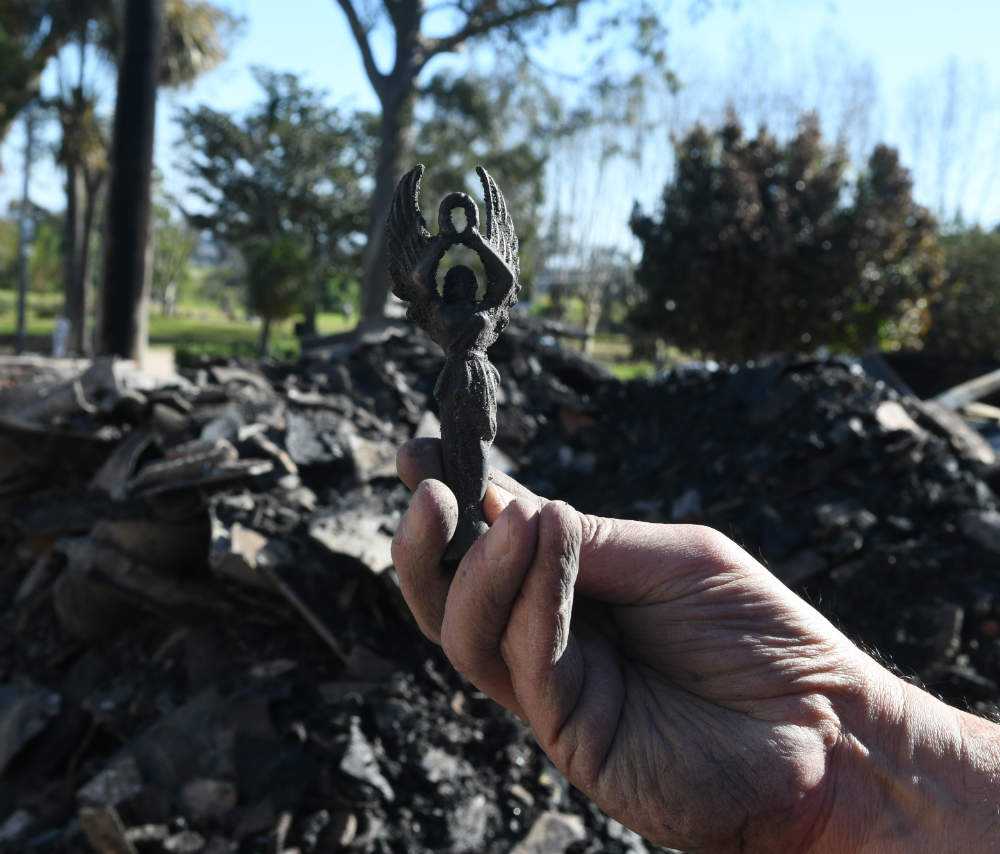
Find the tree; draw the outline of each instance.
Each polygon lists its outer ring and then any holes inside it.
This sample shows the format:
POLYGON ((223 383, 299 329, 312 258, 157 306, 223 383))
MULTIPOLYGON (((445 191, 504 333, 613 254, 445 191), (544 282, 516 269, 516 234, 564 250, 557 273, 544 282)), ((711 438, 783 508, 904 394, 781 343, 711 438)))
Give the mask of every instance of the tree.
POLYGON ((258 354, 261 359, 267 355, 272 321, 288 318, 298 309, 309 282, 311 262, 310 251, 302 235, 285 232, 274 237, 264 236, 254 236, 243 248, 246 265, 248 308, 262 318, 262 328, 258 354))
POLYGON ((937 240, 945 253, 945 266, 949 274, 936 300, 931 303, 931 326, 924 339, 925 351, 937 355, 1000 360, 1000 229, 985 231, 978 225, 968 229, 959 224, 945 231, 937 240))
POLYGON ((364 319, 375 320, 383 316, 389 285, 385 256, 385 223, 394 190, 401 176, 413 166, 415 143, 415 110, 419 94, 418 78, 428 62, 438 55, 462 51, 472 41, 494 32, 504 32, 513 40, 522 39, 527 31, 549 21, 554 14, 563 14, 571 21, 583 0, 465 0, 447 5, 456 20, 454 27, 444 36, 430 36, 424 32, 424 19, 429 14, 425 0, 383 0, 382 14, 387 17, 394 34, 395 55, 392 69, 385 74, 378 68, 371 43, 371 33, 379 19, 375 6, 355 0, 338 0, 360 50, 365 70, 382 107, 374 188, 364 256, 361 311, 364 319))
POLYGON ((38 220, 28 262, 29 287, 33 293, 57 293, 61 282, 62 250, 62 228, 61 217, 47 214, 36 218, 38 220))
MULTIPOLYGON (((41 76, 47 65, 65 46, 93 23, 99 30, 99 45, 110 58, 118 52, 119 4, 112 0, 0 0, 0 141, 25 104, 39 96, 41 76)), ((224 33, 237 25, 237 19, 225 11, 203 0, 167 0, 163 50, 164 65, 160 82, 172 87, 190 81, 219 62, 225 55, 224 33)))
POLYGON ((101 286, 101 304, 98 351, 138 358, 145 344, 151 271, 148 258, 151 204, 151 175, 157 86, 185 82, 226 55, 220 41, 210 38, 218 21, 227 17, 205 2, 188 3, 183 0, 126 0, 121 17, 112 14, 108 19, 119 32, 118 92, 113 133, 101 286), (171 20, 164 19, 168 6, 172 14, 171 20))
MULTIPOLYGON (((518 235, 522 257, 520 282, 530 291, 534 274, 531 247, 539 232, 545 170, 551 141, 568 131, 570 123, 564 116, 560 102, 546 89, 536 70, 524 65, 484 75, 473 72, 461 77, 448 72, 436 75, 421 89, 414 152, 415 160, 427 166, 421 186, 424 203, 434 205, 452 191, 463 190, 477 198, 483 191, 474 167, 487 163, 491 174, 503 190, 518 235)), ((475 253, 458 246, 443 259, 442 270, 456 263, 480 265, 475 253)), ((436 209, 426 216, 430 221, 436 220, 436 209)))
POLYGON ((877 146, 854 186, 851 203, 845 205, 847 161, 841 150, 824 145, 816 117, 807 116, 790 142, 783 145, 764 130, 749 141, 733 116, 717 133, 698 126, 676 146, 675 176, 664 192, 661 216, 633 213, 632 229, 643 245, 642 261, 635 278, 642 294, 631 314, 632 327, 648 338, 660 336, 683 348, 696 349, 729 360, 744 359, 761 353, 821 344, 858 349, 883 340, 894 346, 915 344, 922 329, 927 297, 940 282, 940 258, 933 242, 935 222, 928 212, 912 201, 911 179, 892 148, 877 146))
POLYGON ((13 290, 17 288, 17 265, 19 250, 19 232, 17 220, 9 217, 0 220, 0 289, 13 290))
POLYGON ((67 84, 60 72, 58 94, 48 102, 56 110, 62 133, 56 159, 66 169, 66 211, 63 240, 64 264, 63 278, 64 296, 63 311, 70 323, 67 345, 68 352, 83 353, 89 349, 85 333, 86 320, 89 314, 88 281, 91 264, 92 235, 96 222, 98 204, 107 174, 107 125, 97 114, 97 98, 84 79, 88 46, 88 30, 85 24, 78 33, 79 63, 76 85, 67 84))
POLYGON ((152 288, 153 296, 160 301, 164 316, 171 317, 176 314, 178 290, 187 273, 189 263, 198 241, 198 234, 186 224, 173 216, 173 206, 164 198, 154 203, 153 221, 152 288))
POLYGON ((312 304, 323 282, 339 272, 355 270, 370 203, 365 187, 372 155, 371 119, 364 115, 346 117, 325 103, 325 94, 302 86, 295 76, 255 68, 253 73, 265 96, 242 117, 204 107, 182 111, 179 121, 190 156, 186 169, 193 180, 189 191, 203 203, 204 212, 187 216, 194 227, 213 231, 219 238, 244 252, 260 252, 261 241, 284 246, 279 239, 293 235, 310 258, 311 286, 304 292, 312 304))
POLYGON ((163 21, 164 0, 126 0, 122 28, 122 46, 112 143, 100 296, 101 304, 96 350, 99 355, 113 354, 138 360, 145 342, 147 283, 147 257, 151 204, 151 182, 156 100, 163 21))
POLYGON ((561 277, 565 292, 580 299, 583 308, 584 352, 589 355, 593 353, 597 330, 606 306, 613 292, 621 293, 626 289, 632 274, 632 266, 626 255, 616 247, 592 247, 583 254, 580 267, 561 277))
POLYGON ((0 0, 0 141, 4 138, 14 120, 25 105, 38 97, 42 73, 50 60, 57 55, 71 37, 110 0, 0 0))
MULTIPOLYGON (((89 348, 84 333, 89 312, 87 283, 91 264, 90 256, 100 200, 107 175, 108 122, 97 114, 96 84, 86 79, 85 70, 97 61, 106 67, 117 68, 118 42, 121 33, 120 4, 106 0, 79 4, 74 28, 65 41, 71 43, 58 55, 58 90, 44 102, 56 111, 62 134, 56 157, 66 170, 67 215, 64 238, 65 264, 64 278, 65 298, 64 312, 71 322, 67 348, 72 352, 83 352, 89 348), (76 47, 77 63, 74 75, 69 48, 76 47)), ((226 41, 240 22, 226 11, 203 0, 166 0, 158 77, 159 86, 174 88, 187 84, 226 58, 226 41)))

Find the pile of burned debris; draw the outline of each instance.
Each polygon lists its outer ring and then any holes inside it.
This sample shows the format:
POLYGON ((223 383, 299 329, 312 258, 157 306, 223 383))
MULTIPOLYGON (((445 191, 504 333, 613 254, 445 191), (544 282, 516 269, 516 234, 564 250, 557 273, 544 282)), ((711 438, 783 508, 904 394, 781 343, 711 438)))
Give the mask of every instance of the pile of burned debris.
MULTIPOLYGON (((335 851, 638 852, 656 849, 601 814, 548 762, 519 721, 454 674, 439 650, 421 637, 400 594, 388 547, 409 493, 394 477, 394 455, 402 441, 437 430, 432 391, 443 355, 421 332, 402 325, 344 341, 320 342, 294 366, 211 364, 162 382, 110 361, 0 365, 0 849, 39 852, 292 852, 335 851)), ((658 521, 701 521, 734 537, 855 636, 952 701, 993 713, 1000 698, 999 516, 990 484, 998 481, 994 449, 961 417, 938 404, 901 396, 846 362, 787 357, 733 371, 677 370, 661 380, 626 383, 524 320, 513 323, 490 352, 501 377, 495 462, 540 492, 590 512, 658 521)))

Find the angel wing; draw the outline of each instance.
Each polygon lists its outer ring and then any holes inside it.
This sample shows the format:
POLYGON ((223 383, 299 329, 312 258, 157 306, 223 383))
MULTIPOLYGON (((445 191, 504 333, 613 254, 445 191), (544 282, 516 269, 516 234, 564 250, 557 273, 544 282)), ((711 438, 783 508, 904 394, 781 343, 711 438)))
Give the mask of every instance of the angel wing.
POLYGON ((501 308, 508 309, 516 303, 519 287, 519 258, 518 254, 519 244, 505 200, 495 181, 482 166, 477 166, 477 171, 483 187, 487 213, 487 220, 484 238, 492 247, 514 273, 514 285, 501 304, 501 308))
POLYGON ((395 191, 386 224, 389 271, 392 291, 401 301, 418 302, 424 297, 417 290, 411 278, 411 273, 432 240, 425 220, 419 209, 419 199, 420 183, 424 170, 422 163, 403 176, 395 191))

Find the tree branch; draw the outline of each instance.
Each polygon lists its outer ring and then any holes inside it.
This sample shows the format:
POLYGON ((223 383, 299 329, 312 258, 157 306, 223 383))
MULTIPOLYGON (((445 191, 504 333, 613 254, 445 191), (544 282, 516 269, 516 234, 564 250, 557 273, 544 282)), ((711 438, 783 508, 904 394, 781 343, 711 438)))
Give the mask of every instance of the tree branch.
POLYGON ((387 76, 380 72, 375 63, 367 32, 358 15, 351 0, 337 0, 346 15, 353 35, 360 49, 366 72, 377 94, 381 97, 383 85, 387 76))
POLYGON ((524 7, 510 13, 490 15, 484 7, 490 6, 495 7, 495 3, 485 0, 473 8, 465 25, 459 31, 448 37, 427 39, 428 58, 437 54, 454 51, 469 39, 500 27, 509 25, 534 16, 551 12, 560 8, 572 8, 580 5, 583 0, 551 0, 547 2, 535 0, 524 7))

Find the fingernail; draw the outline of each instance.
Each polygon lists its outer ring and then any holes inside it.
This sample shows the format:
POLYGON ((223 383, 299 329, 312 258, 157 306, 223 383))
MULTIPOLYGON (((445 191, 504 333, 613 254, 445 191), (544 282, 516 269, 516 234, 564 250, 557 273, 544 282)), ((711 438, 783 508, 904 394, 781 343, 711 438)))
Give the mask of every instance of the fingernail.
POLYGON ((497 519, 487 536, 486 546, 487 554, 492 558, 497 559, 507 554, 510 549, 510 537, 509 512, 504 511, 497 519))
POLYGON ((409 542, 416 542, 422 535, 425 527, 423 517, 416 505, 411 504, 403 518, 403 527, 406 538, 409 542))
POLYGON ((484 505, 489 501, 495 502, 497 504, 502 508, 506 507, 508 503, 500 489, 494 484, 494 483, 490 482, 487 485, 486 495, 484 497, 484 505))

